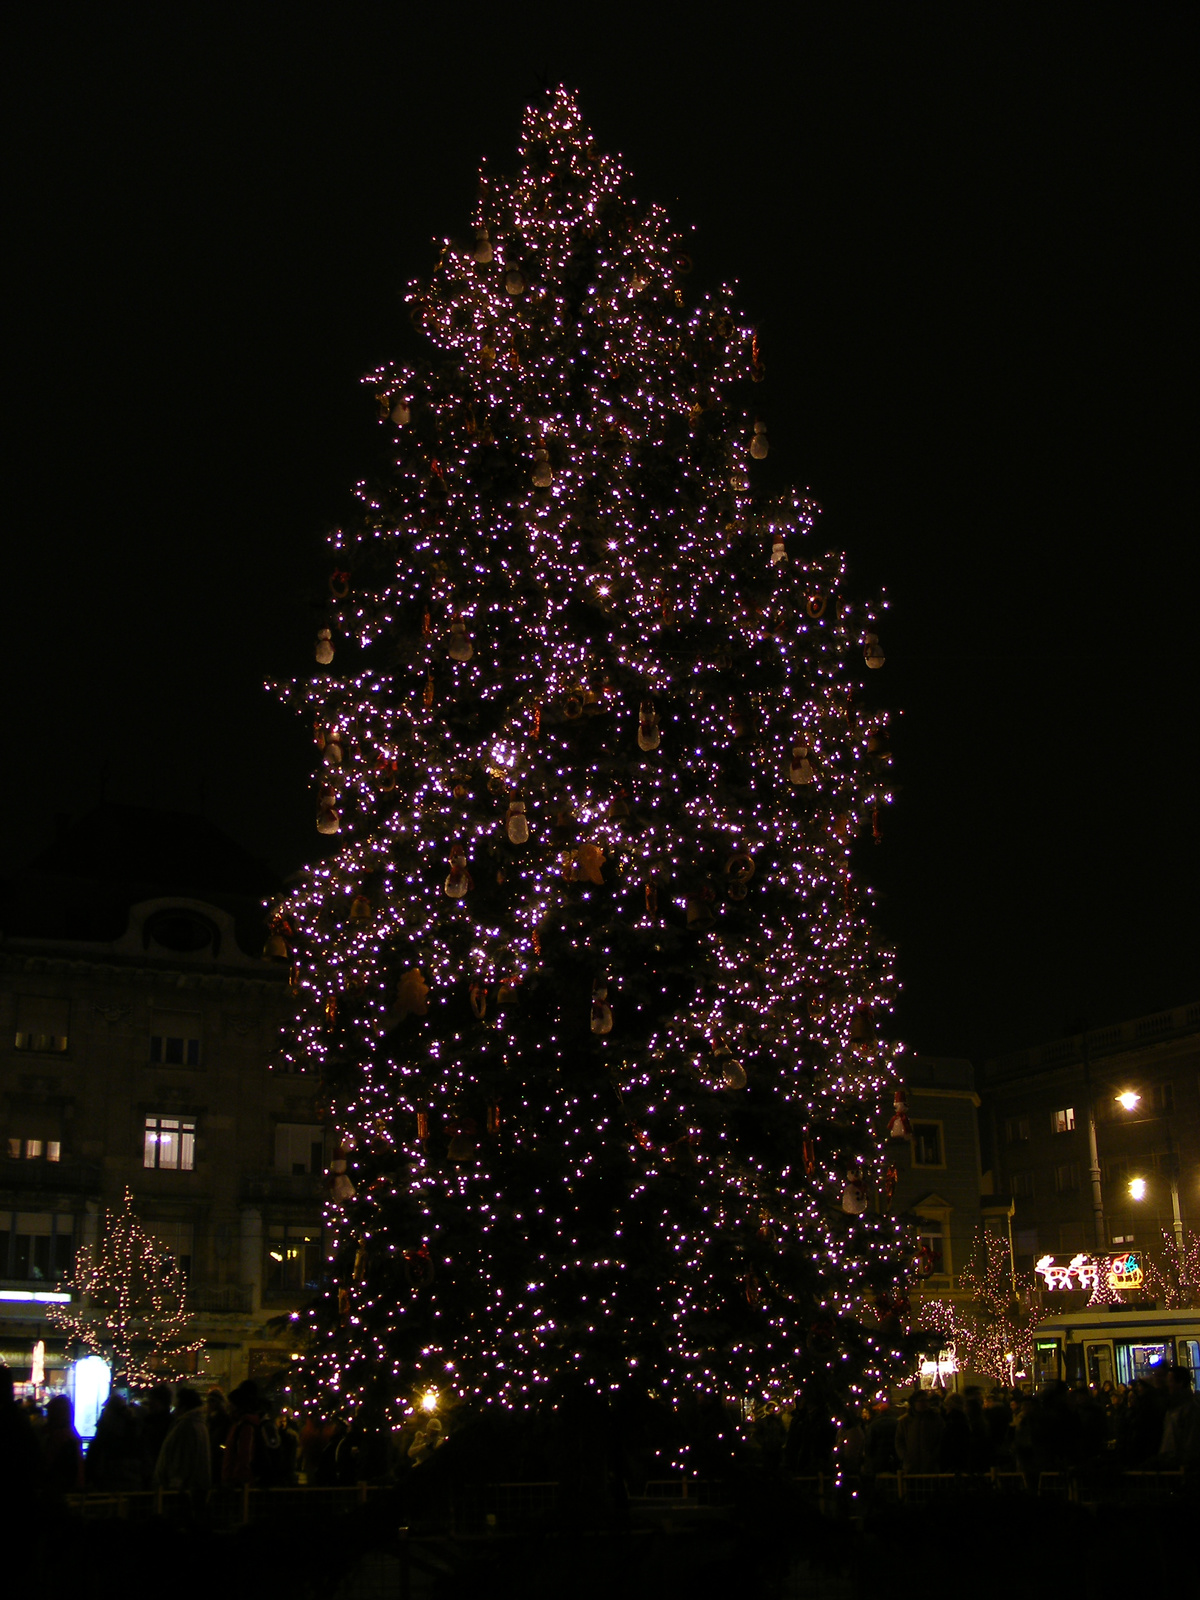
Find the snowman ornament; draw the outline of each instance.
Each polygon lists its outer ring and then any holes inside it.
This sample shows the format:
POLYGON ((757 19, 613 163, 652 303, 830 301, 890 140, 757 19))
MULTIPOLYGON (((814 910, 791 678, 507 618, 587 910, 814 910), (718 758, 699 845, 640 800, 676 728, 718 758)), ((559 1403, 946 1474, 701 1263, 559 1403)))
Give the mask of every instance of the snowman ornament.
POLYGON ((855 1169, 846 1172, 846 1181, 841 1200, 842 1210, 849 1215, 858 1216, 864 1213, 868 1206, 868 1197, 866 1188, 863 1182, 861 1172, 855 1169))
POLYGON ((447 896, 457 899, 463 898, 473 886, 473 881, 467 867, 467 857, 461 845, 454 845, 449 859, 450 871, 445 881, 444 890, 447 896))
POLYGON ((607 1002, 607 983, 603 980, 597 980, 593 987, 590 1028, 592 1032, 598 1035, 603 1035, 611 1032, 613 1025, 613 1017, 611 1008, 607 1002))
POLYGON ((505 826, 508 839, 513 845, 520 845, 528 842, 529 832, 524 801, 511 801, 508 807, 505 826))
POLYGON ((643 701, 640 708, 638 734, 638 744, 640 749, 647 752, 657 749, 660 744, 661 736, 656 711, 651 701, 643 701))
POLYGON ((807 785, 813 783, 815 774, 809 758, 809 748, 804 742, 797 742, 792 749, 788 776, 791 783, 795 785, 807 785))

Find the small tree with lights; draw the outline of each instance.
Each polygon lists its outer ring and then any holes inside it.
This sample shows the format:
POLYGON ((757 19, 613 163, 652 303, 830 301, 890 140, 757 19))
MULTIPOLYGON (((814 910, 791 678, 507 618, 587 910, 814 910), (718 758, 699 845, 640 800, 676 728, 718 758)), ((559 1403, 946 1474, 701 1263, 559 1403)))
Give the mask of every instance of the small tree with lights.
POLYGON ((372 374, 387 464, 361 491, 361 516, 331 536, 330 613, 316 640, 317 675, 285 687, 317 738, 316 825, 331 847, 278 906, 269 948, 289 962, 298 1015, 281 1048, 289 1069, 316 1070, 336 1149, 330 1177, 331 1285, 311 1311, 307 1382, 376 1413, 447 1389, 472 1406, 528 1410, 591 1394, 607 1402, 779 1404, 803 1385, 836 1404, 888 1381, 902 1336, 874 1307, 901 1304, 911 1252, 904 1225, 873 1202, 887 1167, 881 1135, 898 1068, 885 1028, 894 993, 892 955, 876 936, 855 855, 890 799, 887 717, 869 692, 883 659, 874 607, 850 595, 844 557, 815 540, 819 509, 805 493, 767 493, 760 343, 726 289, 698 294, 686 244, 659 208, 638 202, 620 163, 598 151, 569 94, 559 90, 526 114, 515 178, 483 176, 472 229, 408 295, 423 357, 372 374))
POLYGON ((126 1188, 121 1209, 105 1211, 99 1248, 83 1247, 73 1275, 64 1285, 77 1297, 68 1305, 48 1306, 48 1318, 110 1364, 115 1379, 137 1388, 183 1375, 187 1358, 202 1349, 204 1343, 187 1338, 186 1286, 180 1266, 143 1227, 135 1212, 132 1192, 126 1188))
POLYGON ((995 1231, 980 1227, 974 1235, 970 1256, 958 1280, 966 1298, 954 1301, 935 1299, 921 1305, 918 1319, 923 1326, 955 1342, 959 1366, 1003 1384, 1011 1381, 1015 1371, 1031 1370, 1033 1355, 1032 1333, 1038 1317, 1033 1305, 1032 1278, 1023 1296, 1013 1274, 1009 1242, 995 1231))
POLYGON ((1143 1278, 1141 1294, 1153 1298, 1160 1307, 1175 1309, 1193 1308, 1200 1305, 1200 1237, 1184 1233, 1182 1251, 1172 1230, 1163 1228, 1161 1247, 1142 1252, 1143 1278))

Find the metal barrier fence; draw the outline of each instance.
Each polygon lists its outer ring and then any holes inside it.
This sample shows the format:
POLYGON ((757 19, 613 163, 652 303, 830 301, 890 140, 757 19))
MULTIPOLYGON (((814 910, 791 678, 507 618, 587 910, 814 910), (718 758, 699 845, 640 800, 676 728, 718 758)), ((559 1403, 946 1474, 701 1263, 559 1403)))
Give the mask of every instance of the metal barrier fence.
MULTIPOLYGON (((788 1478, 795 1493, 828 1516, 844 1515, 875 1505, 901 1502, 920 1504, 947 1497, 1036 1496, 1092 1505, 1139 1503, 1183 1496, 1200 1501, 1200 1475, 1178 1469, 1094 1473, 1040 1472, 1035 1481, 1018 1472, 910 1474, 899 1472, 860 1478, 829 1473, 788 1478)), ((66 1505, 83 1518, 140 1521, 161 1517, 200 1520, 213 1529, 295 1517, 320 1521, 396 1495, 397 1486, 360 1483, 352 1487, 239 1488, 214 1490, 200 1505, 185 1492, 164 1490, 67 1495, 66 1505)), ((441 1521, 458 1532, 474 1527, 504 1533, 550 1522, 562 1508, 562 1487, 557 1481, 490 1482, 461 1491, 441 1521)), ((693 1521, 732 1513, 732 1486, 724 1480, 677 1478, 647 1481, 640 1492, 626 1497, 630 1513, 693 1521)))

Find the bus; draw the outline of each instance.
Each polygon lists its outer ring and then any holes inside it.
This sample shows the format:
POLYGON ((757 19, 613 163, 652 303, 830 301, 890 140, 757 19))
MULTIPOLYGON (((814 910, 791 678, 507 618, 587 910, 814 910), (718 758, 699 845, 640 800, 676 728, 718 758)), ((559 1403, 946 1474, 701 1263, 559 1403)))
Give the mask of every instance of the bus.
POLYGON ((1098 1388, 1106 1382, 1126 1386, 1172 1366, 1185 1367, 1192 1372, 1194 1386, 1200 1392, 1200 1310, 1130 1310, 1099 1307, 1047 1318, 1033 1330, 1035 1391, 1054 1379, 1098 1388))

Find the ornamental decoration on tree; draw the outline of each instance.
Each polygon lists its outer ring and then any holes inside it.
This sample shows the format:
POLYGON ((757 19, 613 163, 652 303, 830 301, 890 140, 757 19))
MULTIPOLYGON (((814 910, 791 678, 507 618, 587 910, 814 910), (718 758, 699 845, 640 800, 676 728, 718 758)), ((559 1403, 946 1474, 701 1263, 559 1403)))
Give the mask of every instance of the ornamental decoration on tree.
POLYGON ((874 749, 888 720, 875 701, 881 608, 853 597, 843 556, 822 546, 814 500, 766 481, 765 357, 729 290, 698 291, 687 244, 658 207, 638 202, 622 165, 599 151, 562 89, 525 115, 516 177, 482 176, 476 214, 407 297, 423 357, 372 373, 385 458, 354 522, 331 535, 334 571, 321 671, 280 690, 317 729, 339 728, 340 761, 316 763, 317 828, 336 837, 281 903, 299 1012, 282 1048, 292 1068, 314 1071, 350 1184, 331 1189, 331 1285, 311 1311, 306 1379, 356 1406, 434 1389, 474 1402, 525 1409, 573 1388, 778 1402, 806 1383, 848 1396, 876 1388, 896 1359, 895 1339, 861 1309, 902 1295, 912 1248, 878 1199, 898 1049, 883 1036, 894 995, 893 959, 871 928, 872 897, 856 871, 856 842, 892 795, 874 749), (826 1344, 804 1337, 816 1321, 839 1330, 826 1344), (370 920, 349 914, 370 881, 370 920))
POLYGON ((120 1210, 107 1209, 102 1220, 99 1249, 86 1246, 78 1253, 74 1275, 63 1285, 74 1295, 70 1305, 47 1305, 47 1318, 110 1364, 115 1379, 138 1388, 184 1376, 189 1366, 187 1359, 203 1348, 203 1342, 187 1339, 186 1287, 180 1264, 148 1233, 136 1216, 132 1192, 126 1187, 120 1210))

